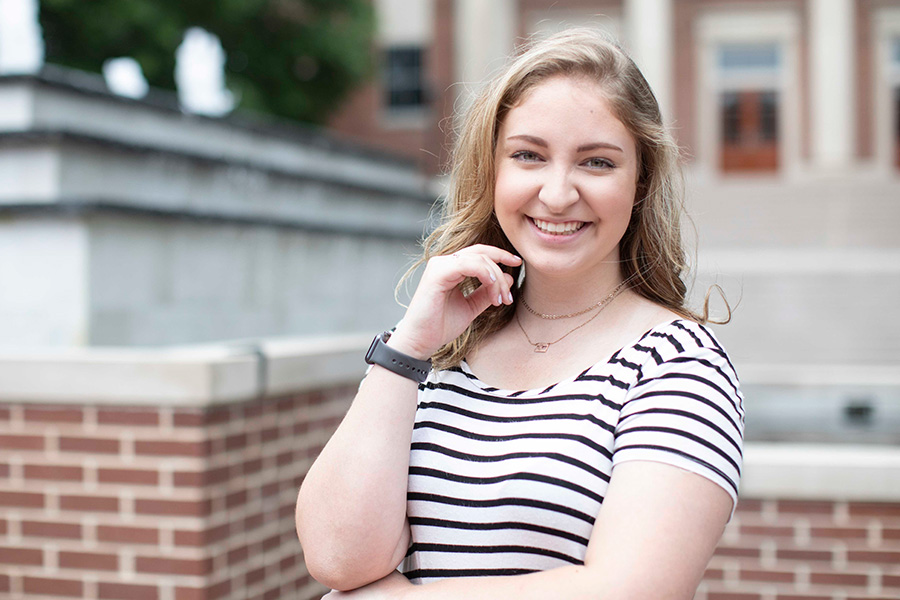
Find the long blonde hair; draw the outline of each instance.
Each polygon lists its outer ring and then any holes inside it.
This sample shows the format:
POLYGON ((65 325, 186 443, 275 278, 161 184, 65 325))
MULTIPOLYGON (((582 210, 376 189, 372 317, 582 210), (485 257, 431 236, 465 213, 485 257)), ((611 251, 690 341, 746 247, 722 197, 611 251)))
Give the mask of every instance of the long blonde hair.
MULTIPOLYGON (((686 308, 686 286, 682 278, 687 270, 680 223, 683 210, 683 185, 679 149, 663 122, 655 96, 636 65, 616 43, 591 29, 570 29, 533 44, 482 90, 466 113, 452 153, 450 188, 444 204, 442 223, 425 239, 423 256, 404 277, 433 256, 446 255, 476 243, 493 245, 515 253, 494 215, 495 153, 499 128, 507 113, 532 89, 553 76, 584 77, 600 86, 613 111, 635 139, 639 164, 636 196, 631 220, 620 243, 621 275, 636 293, 682 316, 702 323, 708 321, 708 295, 700 315, 686 308)), ((455 366, 487 336, 505 326, 514 316, 515 305, 490 306, 470 324, 465 332, 431 357, 436 368, 455 366)), ((521 268, 503 268, 514 277, 514 298, 521 268)), ((475 281, 463 283, 463 293, 469 293, 478 285, 475 281)))

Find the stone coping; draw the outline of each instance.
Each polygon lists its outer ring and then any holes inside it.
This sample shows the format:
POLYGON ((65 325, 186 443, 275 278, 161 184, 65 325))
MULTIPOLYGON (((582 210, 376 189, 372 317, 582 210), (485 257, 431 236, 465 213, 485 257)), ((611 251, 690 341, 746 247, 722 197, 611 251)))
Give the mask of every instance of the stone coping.
POLYGON ((364 354, 373 334, 233 341, 213 344, 155 348, 89 348, 32 350, 19 352, 0 351, 0 402, 16 402, 54 404, 96 404, 172 406, 202 406, 242 401, 262 396, 279 395, 357 383, 365 373, 364 354))

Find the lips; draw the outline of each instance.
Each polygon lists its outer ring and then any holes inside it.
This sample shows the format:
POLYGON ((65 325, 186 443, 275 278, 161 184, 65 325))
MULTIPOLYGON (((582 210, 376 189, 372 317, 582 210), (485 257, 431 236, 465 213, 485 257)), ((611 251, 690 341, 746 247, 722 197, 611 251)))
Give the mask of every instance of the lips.
POLYGON ((574 234, 587 224, 581 221, 569 221, 558 223, 541 220, 536 218, 531 218, 534 225, 542 232, 551 235, 565 236, 574 234))

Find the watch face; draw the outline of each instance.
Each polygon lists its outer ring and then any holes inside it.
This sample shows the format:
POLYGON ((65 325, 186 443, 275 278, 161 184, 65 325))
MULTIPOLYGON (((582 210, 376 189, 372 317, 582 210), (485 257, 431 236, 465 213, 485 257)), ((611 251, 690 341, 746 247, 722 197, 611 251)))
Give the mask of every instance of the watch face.
POLYGON ((365 362, 369 364, 374 364, 371 359, 372 356, 377 345, 382 338, 382 334, 375 337, 370 345, 365 356, 365 362))

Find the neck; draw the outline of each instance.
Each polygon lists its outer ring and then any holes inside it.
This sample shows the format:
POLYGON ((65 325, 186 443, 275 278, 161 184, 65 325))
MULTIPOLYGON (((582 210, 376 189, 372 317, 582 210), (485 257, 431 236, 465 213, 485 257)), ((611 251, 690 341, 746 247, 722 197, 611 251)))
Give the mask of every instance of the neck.
POLYGON ((582 310, 601 301, 623 281, 617 265, 600 275, 590 278, 559 278, 526 271, 526 278, 523 292, 526 302, 537 312, 549 314, 562 314, 582 310))

